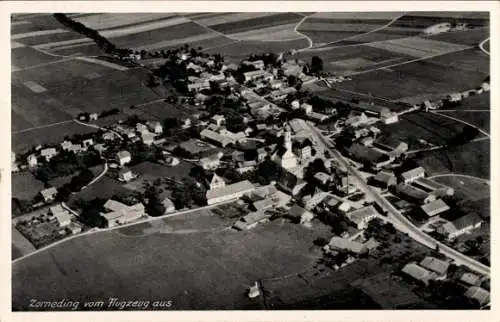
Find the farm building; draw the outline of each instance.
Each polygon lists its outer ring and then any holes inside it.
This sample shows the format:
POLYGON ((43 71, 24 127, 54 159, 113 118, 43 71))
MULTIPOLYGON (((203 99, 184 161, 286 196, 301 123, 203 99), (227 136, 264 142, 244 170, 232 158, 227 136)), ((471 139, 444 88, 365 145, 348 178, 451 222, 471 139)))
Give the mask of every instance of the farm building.
POLYGON ((294 87, 285 87, 287 88, 282 88, 274 91, 270 93, 270 98, 274 100, 282 100, 286 98, 289 95, 295 94, 297 91, 294 87))
POLYGON ((424 204, 429 203, 436 200, 436 196, 432 193, 428 193, 422 190, 407 184, 402 183, 396 186, 396 190, 397 194, 408 201, 415 202, 420 204, 424 204))
POLYGON ((343 238, 336 236, 332 237, 332 238, 327 246, 329 250, 339 250, 348 251, 357 254, 361 254, 367 252, 367 249, 365 245, 361 243, 351 240, 343 238))
POLYGON ((357 161, 362 163, 365 165, 373 167, 371 168, 379 169, 391 163, 395 160, 394 157, 391 157, 383 153, 373 149, 364 146, 364 145, 357 143, 353 143, 347 150, 350 156, 357 161))
POLYGON ((435 274, 426 269, 419 266, 415 263, 410 263, 408 264, 407 264, 403 267, 402 272, 414 279, 422 282, 427 285, 429 281, 435 278, 435 274))
POLYGON ((420 207, 423 213, 429 217, 432 217, 447 211, 450 209, 448 205, 441 199, 436 200, 428 203, 420 207))
POLYGON ((48 161, 53 157, 58 154, 56 149, 54 148, 45 148, 47 149, 43 149, 40 151, 40 155, 47 161, 48 161))
POLYGON ((207 202, 209 205, 230 200, 232 199, 236 199, 241 197, 245 194, 253 191, 255 187, 250 181, 246 180, 232 184, 223 186, 208 190, 206 194, 207 202))
POLYGON ((160 122, 156 121, 148 121, 146 124, 149 130, 153 133, 158 135, 163 133, 163 127, 160 122))
POLYGON ((282 170, 278 178, 277 185, 278 188, 291 195, 294 196, 298 195, 302 189, 306 186, 307 182, 299 178, 294 174, 286 170, 282 170))
POLYGON ((392 186, 395 186, 397 182, 396 177, 393 172, 387 171, 380 171, 374 176, 370 179, 370 184, 386 189, 392 186))
POLYGON ((245 82, 252 81, 269 80, 270 82, 273 78, 273 75, 263 70, 255 70, 257 71, 253 71, 247 72, 243 74, 244 76, 245 82))
POLYGON ((486 290, 480 287, 476 286, 470 286, 465 293, 465 296, 469 298, 477 300, 480 306, 481 305, 482 306, 488 304, 490 301, 490 293, 486 290))
POLYGON ((138 203, 132 206, 129 206, 114 200, 109 200, 105 203, 103 207, 105 211, 100 214, 106 222, 107 227, 112 227, 123 224, 131 222, 145 216, 145 209, 143 203, 138 203))
POLYGON ((463 276, 460 277, 460 281, 470 286, 476 286, 480 284, 481 282, 481 278, 478 276, 472 273, 467 272, 461 275, 463 276))
POLYGON ((357 229, 365 229, 367 226, 368 222, 377 217, 379 214, 376 209, 372 206, 368 206, 350 212, 348 213, 347 214, 348 219, 356 225, 357 229))
POLYGON ((422 167, 418 167, 401 173, 400 178, 401 181, 406 184, 410 183, 416 180, 425 176, 425 169, 422 167))
POLYGON ((302 200, 302 202, 307 210, 312 210, 322 202, 329 194, 328 192, 325 192, 318 189, 312 196, 305 196, 302 200))
POLYGON ((219 114, 215 115, 210 119, 210 122, 218 127, 224 125, 225 121, 226 121, 224 116, 222 115, 217 115, 219 114))
POLYGON ((297 137, 294 139, 293 146, 292 144, 293 151, 297 156, 299 159, 303 161, 308 159, 311 158, 312 154, 312 145, 313 145, 310 139, 306 137, 297 137))
POLYGON ((37 158, 35 154, 32 154, 27 157, 27 163, 29 167, 33 167, 37 166, 38 162, 37 158))
POLYGON ((429 192, 433 192, 436 196, 440 197, 449 196, 453 196, 454 194, 454 190, 453 188, 437 182, 427 178, 423 177, 416 180, 412 183, 415 186, 421 189, 429 192))
POLYGON ((162 205, 165 207, 165 213, 170 213, 176 211, 174 203, 167 197, 164 197, 162 201, 162 205))
POLYGON ((126 151, 121 151, 117 153, 116 157, 118 162, 119 162, 120 166, 123 166, 131 161, 131 156, 130 152, 126 151))
POLYGON ((219 167, 220 161, 221 157, 222 159, 223 153, 221 152, 213 154, 212 154, 206 157, 200 159, 200 165, 203 169, 208 170, 213 170, 219 167))
POLYGON ((64 227, 68 226, 71 222, 71 214, 67 210, 63 208, 61 204, 59 204, 49 208, 49 215, 53 215, 56 219, 58 223, 59 227, 64 227))
POLYGON ((447 262, 433 257, 427 256, 420 262, 420 266, 428 270, 437 274, 438 276, 443 278, 446 277, 447 272, 450 264, 447 262))
POLYGON ((447 236, 447 238, 451 240, 465 233, 469 232, 474 229, 478 228, 482 225, 482 221, 480 217, 475 213, 471 213, 461 217, 453 221, 446 223, 439 227, 437 231, 441 234, 447 236))
POLYGON ((220 134, 214 131, 208 129, 204 129, 200 134, 200 138, 207 140, 216 144, 222 147, 226 147, 227 145, 235 143, 233 142, 235 141, 226 136, 220 134))
POLYGON ((328 174, 323 172, 316 172, 318 173, 314 174, 314 178, 320 183, 324 185, 325 185, 330 182, 331 178, 332 177, 328 174))
POLYGON ((40 191, 40 195, 41 195, 45 203, 53 202, 57 194, 57 190, 55 187, 51 187, 40 191))
POLYGON ((270 215, 262 211, 257 211, 248 214, 236 222, 233 227, 238 230, 247 230, 251 229, 255 227, 260 223, 263 223, 268 221, 270 217, 270 215))
POLYGON ((122 181, 127 182, 133 179, 134 177, 133 172, 128 168, 125 167, 121 169, 120 170, 118 174, 118 180, 122 181))

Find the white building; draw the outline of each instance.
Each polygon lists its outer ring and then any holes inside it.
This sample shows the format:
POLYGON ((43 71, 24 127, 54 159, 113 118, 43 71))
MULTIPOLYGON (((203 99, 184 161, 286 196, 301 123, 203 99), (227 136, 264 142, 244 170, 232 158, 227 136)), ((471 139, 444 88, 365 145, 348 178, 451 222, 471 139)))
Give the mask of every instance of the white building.
POLYGON ((29 167, 33 167, 37 166, 38 161, 36 155, 34 154, 32 154, 27 157, 27 162, 29 167))
POLYGON ((129 206, 121 203, 114 200, 108 200, 104 205, 105 212, 102 212, 101 215, 105 220, 108 227, 112 227, 130 222, 138 219, 145 216, 145 209, 143 203, 138 203, 132 206, 129 206))
POLYGON ((117 153, 117 161, 119 162, 120 166, 123 166, 128 163, 131 162, 131 156, 130 152, 126 151, 121 151, 117 153))
POLYGON ((203 169, 208 170, 214 170, 218 168, 220 164, 220 160, 223 156, 223 152, 219 152, 200 159, 200 165, 203 169))
POLYGON ((406 184, 410 183, 420 178, 423 178, 425 175, 425 169, 422 167, 418 167, 413 169, 402 173, 401 176, 401 180, 406 184))
POLYGON ((156 121, 148 121, 146 124, 149 130, 153 133, 157 135, 162 134, 163 132, 163 128, 160 122, 156 121))
POLYGON ((71 214, 60 205, 62 204, 58 204, 49 208, 49 215, 53 215, 57 220, 59 227, 64 227, 68 226, 71 222, 71 214))
POLYGON ((245 181, 241 181, 230 185, 226 185, 213 189, 208 190, 206 194, 207 202, 209 205, 242 197, 244 194, 252 192, 255 188, 253 184, 250 181, 246 180, 245 181))
POLYGON ((276 163, 286 170, 291 170, 297 167, 297 158, 293 152, 292 147, 291 130, 287 123, 284 130, 284 145, 277 150, 274 154, 271 159, 276 163))
POLYGON ((41 156, 43 157, 48 161, 57 154, 57 150, 54 148, 45 148, 47 149, 42 149, 40 152, 41 156))
POLYGON ((57 190, 55 187, 51 187, 40 191, 40 193, 45 203, 48 203, 54 201, 57 194, 57 190))
POLYGON ((149 146, 153 144, 155 139, 155 134, 152 133, 148 131, 146 131, 141 133, 141 139, 143 143, 144 144, 149 146))
POLYGON ((372 206, 368 206, 350 212, 348 213, 347 214, 348 219, 356 225, 358 229, 365 229, 367 226, 369 221, 370 221, 378 216, 378 213, 376 209, 372 206))
POLYGON ((131 170, 127 168, 122 168, 119 172, 118 179, 121 181, 127 182, 133 179, 134 177, 134 176, 131 170))

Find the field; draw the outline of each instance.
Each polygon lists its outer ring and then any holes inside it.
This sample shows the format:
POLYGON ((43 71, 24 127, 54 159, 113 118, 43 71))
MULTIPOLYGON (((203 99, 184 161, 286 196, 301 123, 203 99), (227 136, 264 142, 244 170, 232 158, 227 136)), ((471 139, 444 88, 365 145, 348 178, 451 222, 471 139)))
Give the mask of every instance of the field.
POLYGON ((420 165, 424 167, 430 176, 435 175, 448 174, 450 173, 468 175, 486 179, 490 177, 490 139, 477 142, 472 142, 456 147, 445 150, 441 150, 426 152, 423 157, 417 161, 420 165))
POLYGON ((29 240, 24 237, 16 228, 12 227, 12 251, 11 258, 14 259, 23 256, 32 252, 36 250, 29 240))
POLYGON ((44 189, 44 186, 42 182, 37 180, 31 172, 20 172, 22 173, 12 174, 12 198, 17 198, 21 200, 30 200, 34 198, 40 191, 44 189))
POLYGON ((468 48, 467 46, 440 41, 427 39, 418 37, 411 37, 407 38, 402 38, 365 44, 367 46, 387 50, 399 54, 406 55, 417 58, 422 58, 431 56, 440 55, 451 52, 460 51, 468 48))
POLYGON ((481 129, 489 133, 490 131, 490 111, 482 112, 473 112, 463 111, 457 110, 459 111, 447 112, 439 112, 445 115, 450 116, 459 119, 476 126, 481 129))
POLYGON ((220 231, 215 233, 196 233, 176 234, 156 233, 143 237, 124 236, 120 230, 95 234, 74 239, 13 264, 13 310, 27 309, 30 297, 42 300, 65 298, 74 300, 119 298, 149 300, 174 299, 173 309, 233 309, 253 306, 254 302, 246 297, 246 290, 257 279, 274 277, 301 271, 310 266, 317 258, 317 253, 311 253, 310 247, 316 235, 315 231, 297 225, 272 223, 247 232, 220 231), (123 258, 133 258, 133 261, 124 261, 123 258))

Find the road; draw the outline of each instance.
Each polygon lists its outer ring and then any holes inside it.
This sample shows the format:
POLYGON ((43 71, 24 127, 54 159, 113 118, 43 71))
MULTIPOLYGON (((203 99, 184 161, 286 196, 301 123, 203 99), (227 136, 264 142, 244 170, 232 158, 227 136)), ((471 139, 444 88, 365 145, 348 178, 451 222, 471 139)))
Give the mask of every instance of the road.
POLYGON ((425 233, 421 231, 414 225, 390 203, 383 197, 368 185, 357 170, 350 166, 349 162, 337 151, 331 148, 331 142, 324 138, 319 130, 312 126, 311 129, 315 135, 333 156, 337 159, 340 164, 348 170, 358 187, 368 196, 372 198, 383 210, 387 211, 387 218, 397 229, 403 232, 416 241, 430 248, 435 249, 439 246, 439 252, 443 254, 449 258, 454 260, 457 264, 466 266, 473 271, 486 275, 490 275, 490 268, 463 254, 439 242, 425 233))
POLYGON ((479 45, 480 50, 482 51, 489 56, 490 54, 484 47, 485 43, 489 41, 490 37, 488 37, 488 38, 482 41, 479 45))

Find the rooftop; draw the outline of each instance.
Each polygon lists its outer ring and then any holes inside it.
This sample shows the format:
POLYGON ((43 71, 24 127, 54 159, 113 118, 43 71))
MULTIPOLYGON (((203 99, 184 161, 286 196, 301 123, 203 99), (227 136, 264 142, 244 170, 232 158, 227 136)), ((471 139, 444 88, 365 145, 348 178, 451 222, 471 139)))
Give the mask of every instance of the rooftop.
POLYGON ((427 256, 420 262, 420 266, 424 268, 434 272, 440 275, 445 275, 447 272, 448 268, 450 264, 447 262, 433 257, 427 256))
POLYGON ((422 206, 421 207, 422 210, 429 216, 433 216, 446 211, 450 209, 448 205, 442 200, 440 199, 436 199, 438 200, 433 201, 422 206))
POLYGON ((350 251, 354 253, 360 253, 367 250, 364 244, 354 241, 335 236, 330 240, 329 244, 330 248, 335 249, 342 250, 346 250, 350 251))
POLYGON ((206 194, 207 199, 213 199, 218 197, 223 196, 229 195, 237 193, 243 193, 248 192, 254 189, 254 185, 249 181, 248 180, 244 180, 233 184, 223 186, 223 187, 208 190, 206 194))

